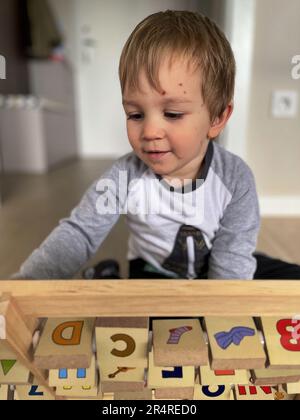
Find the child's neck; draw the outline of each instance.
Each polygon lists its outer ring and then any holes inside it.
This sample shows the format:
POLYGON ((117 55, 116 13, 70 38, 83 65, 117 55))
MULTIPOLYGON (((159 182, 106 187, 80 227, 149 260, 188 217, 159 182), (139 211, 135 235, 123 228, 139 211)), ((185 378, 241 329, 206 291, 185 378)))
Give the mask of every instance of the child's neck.
POLYGON ((207 147, 204 147, 204 151, 203 149, 199 160, 197 160, 193 166, 186 169, 186 171, 182 171, 182 173, 178 173, 177 175, 170 176, 172 175, 164 175, 163 178, 167 183, 175 188, 177 187, 181 187, 188 184, 192 181, 197 180, 201 174, 202 173, 205 161, 205 156, 207 151, 207 147))
POLYGON ((163 179, 171 186, 175 188, 179 188, 188 184, 197 179, 198 179, 199 173, 201 173, 203 167, 203 163, 205 162, 202 162, 199 169, 196 171, 195 170, 192 176, 191 173, 189 175, 185 176, 179 175, 181 176, 172 176, 174 177, 167 176, 163 176, 163 179))

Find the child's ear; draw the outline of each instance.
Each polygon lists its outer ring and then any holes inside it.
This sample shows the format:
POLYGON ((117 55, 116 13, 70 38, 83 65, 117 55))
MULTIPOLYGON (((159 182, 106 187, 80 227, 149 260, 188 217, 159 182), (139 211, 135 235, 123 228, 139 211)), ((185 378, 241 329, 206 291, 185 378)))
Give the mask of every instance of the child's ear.
POLYGON ((230 117, 233 111, 233 103, 229 103, 226 108, 220 117, 215 118, 215 119, 212 124, 208 133, 208 138, 212 139, 215 138, 221 133, 230 117))

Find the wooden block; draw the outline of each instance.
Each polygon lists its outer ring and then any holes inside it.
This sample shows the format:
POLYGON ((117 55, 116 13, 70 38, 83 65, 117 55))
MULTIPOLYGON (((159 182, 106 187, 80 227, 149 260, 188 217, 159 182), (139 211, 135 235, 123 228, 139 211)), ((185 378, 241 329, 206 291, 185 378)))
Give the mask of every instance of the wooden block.
MULTIPOLYGON (((57 387, 56 390, 56 396, 74 397, 83 398, 81 399, 90 398, 97 398, 99 394, 99 390, 97 385, 95 386, 67 386, 57 387)), ((102 400, 102 394, 101 396, 100 400, 101 398, 102 400)))
POLYGON ((200 383, 202 386, 209 385, 226 385, 245 384, 249 384, 250 379, 250 375, 249 371, 245 370, 211 370, 209 366, 200 366, 200 383))
POLYGON ((16 398, 20 400, 55 400, 55 396, 50 393, 45 387, 38 385, 17 385, 15 390, 16 398))
POLYGON ((35 352, 34 359, 35 365, 40 368, 51 369, 62 369, 66 368, 75 369, 78 367, 83 368, 89 368, 91 363, 92 355, 92 339, 94 323, 95 319, 74 318, 76 319, 48 319, 39 343, 35 352))
POLYGON ((15 354, 4 341, 0 341, 0 384, 14 385, 19 384, 28 384, 30 377, 30 371, 19 362, 16 358, 15 354))
MULTIPOLYGON (((104 396, 100 383, 98 387, 96 386, 98 390, 98 392, 96 396, 88 395, 93 393, 92 390, 86 389, 85 390, 79 389, 78 396, 74 396, 71 394, 75 394, 77 393, 76 388, 74 391, 74 387, 72 390, 68 389, 66 390, 67 396, 61 396, 65 398, 63 399, 72 400, 103 400, 103 394, 104 396)), ((94 386, 93 389, 95 388, 94 386)))
POLYGON ((274 396, 272 387, 268 386, 252 386, 236 385, 235 388, 235 396, 237 400, 274 400, 274 396))
POLYGON ((97 373, 96 368, 96 363, 95 354, 92 357, 91 365, 89 368, 67 369, 58 369, 49 371, 49 387, 77 386, 75 387, 86 386, 90 386, 94 387, 97 381, 96 378, 97 373))
POLYGON ((131 401, 138 400, 152 400, 152 390, 146 389, 142 390, 144 391, 128 392, 116 392, 114 395, 114 400, 127 400, 131 401))
POLYGON ((185 388, 164 388, 156 389, 155 392, 155 398, 158 399, 169 399, 174 400, 172 399, 185 400, 193 400, 194 394, 194 387, 187 387, 185 388))
POLYGON ((4 360, 0 360, 0 384, 14 385, 29 384, 30 382, 30 371, 25 367, 21 363, 14 359, 8 359, 4 360))
POLYGON ((155 366, 154 361, 153 352, 152 350, 149 354, 148 385, 147 383, 148 388, 154 388, 152 389, 163 388, 179 388, 194 387, 195 379, 195 366, 171 367, 161 367, 155 366))
POLYGON ((211 368, 215 370, 258 369, 265 367, 266 360, 266 356, 257 331, 253 319, 249 317, 231 318, 226 318, 206 317, 205 322, 209 341, 212 360, 211 363, 211 368))
POLYGON ((107 328, 128 328, 149 329, 149 318, 143 317, 100 317, 96 319, 96 328, 102 328, 100 327, 107 328))
POLYGON ((0 400, 8 400, 8 394, 9 386, 7 385, 0 385, 0 400))
POLYGON ((103 381, 102 383, 101 381, 101 386, 104 393, 108 393, 127 392, 142 392, 145 388, 145 383, 144 381, 136 382, 109 382, 103 381))
POLYGON ((292 382, 300 381, 300 370, 290 370, 278 369, 266 368, 268 369, 255 370, 251 371, 251 382, 256 385, 274 385, 292 382))
POLYGON ((208 350, 204 338, 200 323, 198 319, 175 319, 171 320, 153 320, 153 337, 154 361, 156 366, 196 366, 208 364, 208 350))
POLYGON ((270 367, 276 369, 291 369, 300 368, 300 336, 299 332, 300 326, 300 320, 286 319, 282 319, 273 317, 261 319, 265 338, 265 342, 267 349, 269 359, 270 367))
POLYGON ((96 322, 96 339, 98 363, 100 367, 115 365, 113 366, 140 367, 147 368, 147 362, 148 332, 149 318, 124 318, 118 317, 116 318, 98 318, 96 322))
POLYGON ((106 392, 108 393, 104 393, 103 396, 103 400, 114 400, 114 393, 112 393, 106 392))
POLYGON ((145 384, 145 370, 143 367, 139 367, 133 368, 133 367, 107 366, 108 365, 102 366, 101 364, 100 371, 100 375, 101 385, 104 393, 135 391, 140 391, 144 390, 145 384))
POLYGON ((121 366, 114 364, 109 365, 99 365, 100 374, 100 378, 101 382, 145 382, 145 367, 135 367, 121 366))
POLYGON ((101 393, 99 394, 95 397, 83 397, 85 398, 79 397, 64 397, 64 399, 69 400, 74 400, 78 401, 87 400, 102 400, 104 399, 102 394, 101 393))
POLYGON ((284 389, 286 390, 287 394, 300 394, 300 381, 293 383, 288 383, 284 385, 284 389))

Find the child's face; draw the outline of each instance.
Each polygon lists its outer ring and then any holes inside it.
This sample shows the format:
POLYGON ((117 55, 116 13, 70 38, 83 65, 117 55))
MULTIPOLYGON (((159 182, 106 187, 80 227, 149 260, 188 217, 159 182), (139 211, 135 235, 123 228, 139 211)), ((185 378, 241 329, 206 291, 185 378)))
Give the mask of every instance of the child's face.
POLYGON ((170 178, 189 179, 194 179, 199 171, 208 146, 208 137, 212 126, 208 109, 204 104, 201 92, 201 77, 199 71, 193 73, 187 66, 186 62, 177 59, 169 69, 167 60, 160 66, 159 77, 163 92, 158 92, 150 86, 144 73, 140 73, 140 85, 141 91, 125 91, 123 99, 124 108, 127 115, 127 130, 129 141, 136 155, 142 160, 157 174, 170 178))

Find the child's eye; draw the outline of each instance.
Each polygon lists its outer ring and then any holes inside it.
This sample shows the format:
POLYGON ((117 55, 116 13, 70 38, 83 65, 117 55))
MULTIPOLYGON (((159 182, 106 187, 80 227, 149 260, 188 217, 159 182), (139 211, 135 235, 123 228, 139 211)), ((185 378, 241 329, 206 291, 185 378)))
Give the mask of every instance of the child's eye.
POLYGON ((127 116, 127 120, 140 120, 142 116, 141 114, 132 114, 127 116))
POLYGON ((167 112, 165 112, 165 116, 168 118, 172 119, 176 120, 174 119, 179 119, 183 117, 183 114, 179 113, 167 112))
MULTIPOLYGON (((182 118, 184 114, 180 113, 169 112, 165 112, 164 114, 168 119, 175 120, 182 118)), ((143 114, 137 113, 135 114, 131 114, 127 116, 127 120, 132 120, 139 121, 143 118, 143 114)))

